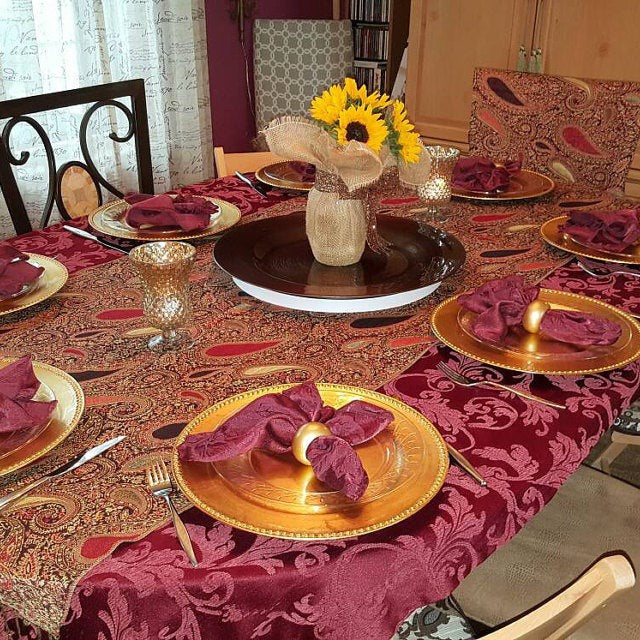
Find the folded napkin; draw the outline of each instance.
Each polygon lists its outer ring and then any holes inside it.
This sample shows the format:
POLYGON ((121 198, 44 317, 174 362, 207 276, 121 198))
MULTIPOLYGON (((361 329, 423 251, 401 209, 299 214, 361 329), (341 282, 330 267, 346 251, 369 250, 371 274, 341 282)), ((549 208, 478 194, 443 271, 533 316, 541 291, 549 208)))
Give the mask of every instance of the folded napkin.
POLYGON ((315 165, 308 163, 300 161, 290 161, 289 164, 290 168, 297 174, 300 181, 303 182, 314 182, 316 177, 316 169, 315 165))
POLYGON ((640 225, 637 209, 624 209, 612 211, 570 211, 569 220, 558 229, 569 235, 578 242, 593 248, 614 251, 623 251, 629 247, 638 243, 640 239, 640 225))
POLYGON ((511 177, 519 172, 522 164, 521 160, 506 161, 504 165, 499 166, 489 158, 469 156, 459 159, 453 173, 452 184, 457 187, 472 191, 491 192, 507 188, 511 177))
MULTIPOLYGON (((498 343, 504 339, 510 327, 520 325, 528 305, 539 296, 539 287, 535 285, 526 285, 523 276, 514 275, 486 283, 472 293, 459 296, 458 301, 464 308, 478 314, 472 325, 472 331, 480 339, 498 343)), ((614 344, 621 335, 621 328, 617 323, 590 313, 550 309, 544 314, 540 327, 542 333, 553 339, 578 346, 600 345, 604 346, 614 344)))
POLYGON ((18 293, 22 290, 25 285, 30 284, 36 280, 44 271, 44 267, 37 267, 27 262, 29 256, 9 246, 0 246, 0 299, 9 297, 18 293))
POLYGON ((0 434, 8 434, 42 424, 50 417, 56 407, 57 401, 47 402, 39 402, 32 399, 41 385, 34 373, 30 357, 24 357, 0 369, 0 434))
POLYGON ((277 394, 267 394, 256 399, 232 416, 213 432, 188 436, 178 450, 181 460, 208 462, 225 460, 257 448, 277 453, 291 452, 292 441, 299 427, 311 421, 323 422, 333 435, 319 437, 312 441, 307 450, 306 455, 317 477, 333 489, 342 492, 352 500, 360 500, 368 485, 368 477, 356 452, 352 447, 370 440, 393 421, 393 414, 368 402, 356 400, 338 409, 324 405, 316 387, 313 383, 304 383, 277 394))
POLYGON ((130 206, 125 217, 127 224, 137 228, 146 225, 153 227, 178 227, 184 231, 189 232, 200 230, 205 228, 209 225, 211 216, 219 211, 219 207, 205 198, 186 195, 179 195, 172 197, 165 195, 151 196, 149 194, 127 194, 124 198, 130 206))

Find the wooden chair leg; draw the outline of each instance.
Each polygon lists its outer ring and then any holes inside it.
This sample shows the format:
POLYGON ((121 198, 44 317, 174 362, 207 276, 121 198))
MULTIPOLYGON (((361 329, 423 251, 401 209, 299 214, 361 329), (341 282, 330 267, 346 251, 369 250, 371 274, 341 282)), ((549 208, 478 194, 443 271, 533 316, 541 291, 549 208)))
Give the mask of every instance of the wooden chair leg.
POLYGON ((594 466, 599 468, 604 472, 610 475, 611 473, 611 466, 614 461, 626 447, 627 443, 617 442, 612 442, 598 458, 594 462, 594 466))

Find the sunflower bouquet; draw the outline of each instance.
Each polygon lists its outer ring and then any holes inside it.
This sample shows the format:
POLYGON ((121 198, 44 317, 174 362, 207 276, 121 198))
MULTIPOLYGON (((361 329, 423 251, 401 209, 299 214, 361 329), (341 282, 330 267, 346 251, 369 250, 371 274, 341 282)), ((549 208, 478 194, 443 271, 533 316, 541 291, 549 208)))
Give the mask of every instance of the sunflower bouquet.
POLYGON ((384 143, 396 158, 409 164, 418 162, 422 149, 419 143, 419 136, 410 122, 404 104, 399 100, 392 100, 385 94, 381 94, 377 91, 368 94, 365 86, 358 87, 354 79, 346 78, 343 85, 334 85, 312 100, 310 112, 313 119, 343 146, 352 140, 364 143, 374 151, 380 154, 384 143))
POLYGON ((382 252, 388 249, 386 241, 378 235, 375 220, 375 207, 382 191, 399 186, 398 177, 406 186, 416 186, 424 182, 430 167, 430 160, 409 120, 403 103, 377 91, 371 93, 348 77, 342 84, 333 85, 311 101, 310 118, 288 116, 274 120, 265 129, 264 134, 270 149, 282 158, 308 162, 316 166, 316 182, 309 194, 306 216, 306 231, 316 261, 333 266, 351 265, 359 261, 367 243, 373 251, 382 252))

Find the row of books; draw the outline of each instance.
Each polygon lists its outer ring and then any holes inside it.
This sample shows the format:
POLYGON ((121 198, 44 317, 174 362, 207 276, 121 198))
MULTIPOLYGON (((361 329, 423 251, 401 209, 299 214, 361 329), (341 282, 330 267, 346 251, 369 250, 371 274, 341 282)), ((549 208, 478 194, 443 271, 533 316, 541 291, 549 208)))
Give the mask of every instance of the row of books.
POLYGON ((387 67, 386 63, 382 63, 371 61, 354 61, 354 76, 358 85, 365 84, 369 92, 376 91, 384 92, 386 83, 386 71, 387 67))
POLYGON ((351 20, 358 21, 385 22, 389 22, 389 10, 390 0, 350 0, 350 12, 351 20))
POLYGON ((388 48, 389 32, 387 28, 361 25, 356 24, 353 34, 354 38, 354 57, 357 59, 362 58, 366 59, 387 60, 388 48))

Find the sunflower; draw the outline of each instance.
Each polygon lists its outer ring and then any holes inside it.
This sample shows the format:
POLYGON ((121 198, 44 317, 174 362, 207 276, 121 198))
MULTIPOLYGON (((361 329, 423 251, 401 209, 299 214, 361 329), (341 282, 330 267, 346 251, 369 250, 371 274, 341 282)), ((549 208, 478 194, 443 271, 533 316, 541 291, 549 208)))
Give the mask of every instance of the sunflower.
POLYGON ((334 125, 337 121, 340 113, 346 106, 347 98, 347 94, 344 88, 339 85, 332 85, 329 89, 324 91, 321 95, 314 98, 311 103, 310 112, 313 118, 329 125, 334 125))
POLYGON ((352 78, 345 78, 344 85, 347 96, 350 101, 358 106, 363 105, 371 106, 374 111, 384 109, 392 103, 391 99, 385 94, 380 94, 379 90, 368 95, 366 85, 362 85, 358 88, 356 81, 352 78))
POLYGON ((387 94, 380 94, 377 90, 364 99, 363 104, 369 105, 375 110, 382 110, 386 108, 393 103, 387 94))
POLYGON ((419 134, 416 132, 404 132, 398 135, 399 155, 406 163, 414 163, 418 161, 423 147, 419 143, 419 134))
POLYGON ((400 100, 394 100, 390 115, 387 119, 387 124, 390 130, 389 141, 389 146, 392 152, 403 159, 406 163, 413 163, 418 161, 422 148, 419 143, 419 134, 414 131, 414 127, 409 121, 405 106, 400 100))
POLYGON ((393 129, 400 133, 413 131, 414 126, 410 123, 404 103, 399 100, 394 100, 391 115, 393 129))
POLYGON ((359 106, 357 107, 352 105, 340 113, 339 120, 339 125, 337 129, 337 139, 340 144, 345 145, 348 141, 355 140, 366 144, 372 149, 377 152, 379 151, 388 134, 388 130, 381 115, 375 114, 370 106, 359 106))
POLYGON ((367 90, 365 85, 362 85, 358 88, 356 81, 352 78, 347 77, 349 78, 345 78, 344 84, 344 88, 346 92, 348 99, 354 102, 360 100, 361 103, 364 103, 367 98, 367 90))

